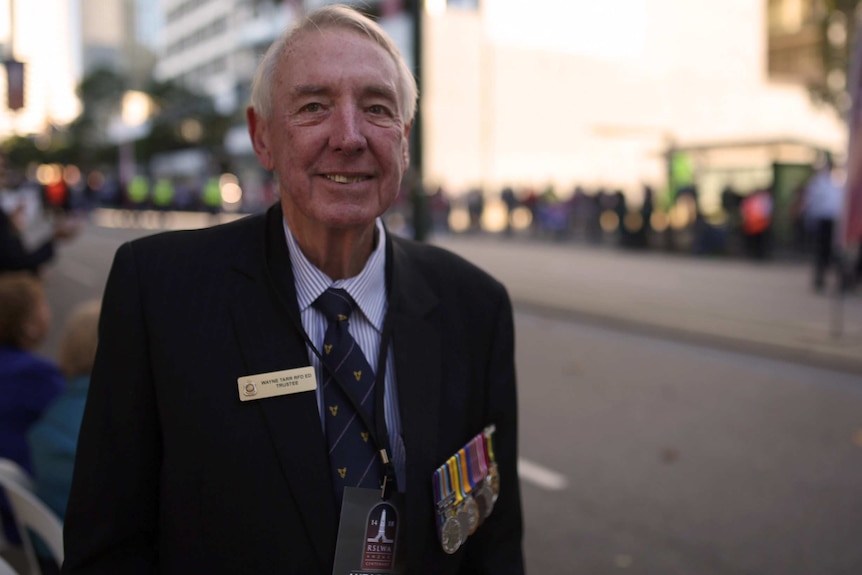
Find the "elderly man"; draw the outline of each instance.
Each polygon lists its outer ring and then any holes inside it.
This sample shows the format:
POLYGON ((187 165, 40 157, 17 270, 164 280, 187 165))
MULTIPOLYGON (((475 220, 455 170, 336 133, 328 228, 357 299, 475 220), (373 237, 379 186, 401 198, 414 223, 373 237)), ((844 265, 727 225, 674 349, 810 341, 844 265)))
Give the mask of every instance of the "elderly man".
POLYGON ((379 218, 395 199, 409 159, 408 141, 416 100, 416 84, 395 45, 375 23, 351 9, 330 5, 307 15, 271 47, 257 71, 248 117, 249 131, 260 164, 275 173, 282 200, 265 214, 204 230, 162 234, 130 242, 118 250, 104 296, 99 348, 82 429, 67 519, 65 573, 260 574, 399 573, 403 574, 523 573, 521 504, 516 470, 517 444, 513 322, 510 302, 502 285, 451 253, 388 235, 379 218))

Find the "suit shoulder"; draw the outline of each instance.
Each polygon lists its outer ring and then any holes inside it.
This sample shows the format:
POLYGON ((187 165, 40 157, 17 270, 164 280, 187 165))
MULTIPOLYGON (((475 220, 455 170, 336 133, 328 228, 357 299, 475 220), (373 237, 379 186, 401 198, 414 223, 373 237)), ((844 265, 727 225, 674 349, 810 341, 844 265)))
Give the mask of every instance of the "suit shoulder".
POLYGON ((143 269, 179 269, 193 268, 200 269, 205 266, 223 263, 238 250, 250 250, 251 246, 262 245, 264 234, 264 222, 263 215, 252 215, 227 223, 200 229, 161 232, 129 241, 118 249, 115 260, 131 257, 143 269))
POLYGON ((396 249, 401 249, 410 262, 431 284, 439 286, 444 285, 461 291, 466 290, 484 294, 488 296, 494 294, 508 298, 506 290, 502 283, 478 266, 459 255, 439 246, 419 242, 404 238, 396 237, 392 239, 396 249))
POLYGON ((181 230, 161 232, 129 241, 135 251, 159 250, 167 248, 174 249, 200 249, 222 244, 231 245, 250 233, 252 234, 262 229, 264 218, 263 214, 254 214, 231 222, 200 229, 181 230))

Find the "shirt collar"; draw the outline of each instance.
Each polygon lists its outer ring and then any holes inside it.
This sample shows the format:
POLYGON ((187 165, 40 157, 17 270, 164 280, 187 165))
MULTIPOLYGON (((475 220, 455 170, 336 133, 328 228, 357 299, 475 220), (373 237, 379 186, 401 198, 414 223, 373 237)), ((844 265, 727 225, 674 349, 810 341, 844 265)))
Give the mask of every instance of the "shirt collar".
POLYGON ((385 252, 386 232, 381 220, 377 218, 375 222, 378 238, 374 249, 361 272, 353 277, 334 281, 326 274, 311 263, 301 251, 284 218, 283 226, 292 266, 298 303, 300 312, 305 312, 323 292, 330 287, 341 288, 348 292, 357 304, 358 308, 377 331, 381 331, 386 310, 385 268, 385 252))

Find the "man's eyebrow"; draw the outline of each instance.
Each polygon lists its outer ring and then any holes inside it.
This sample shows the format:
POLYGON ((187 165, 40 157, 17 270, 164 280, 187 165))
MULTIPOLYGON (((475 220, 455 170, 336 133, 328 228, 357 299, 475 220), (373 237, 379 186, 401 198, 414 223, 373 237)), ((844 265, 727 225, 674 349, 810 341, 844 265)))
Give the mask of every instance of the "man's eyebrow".
MULTIPOLYGON (((379 97, 394 101, 398 101, 398 96, 395 89, 385 84, 375 84, 362 88, 362 97, 379 97)), ((331 94, 331 89, 325 86, 316 84, 304 84, 293 87, 290 94, 294 97, 315 96, 319 96, 331 94)))
POLYGON ((295 86, 292 90, 292 94, 295 96, 307 96, 320 95, 328 93, 329 89, 320 85, 316 85, 311 84, 307 85, 301 85, 295 86))
POLYGON ((397 101, 397 92, 392 88, 385 85, 373 85, 366 87, 363 91, 363 95, 368 96, 379 96, 393 101, 397 101))

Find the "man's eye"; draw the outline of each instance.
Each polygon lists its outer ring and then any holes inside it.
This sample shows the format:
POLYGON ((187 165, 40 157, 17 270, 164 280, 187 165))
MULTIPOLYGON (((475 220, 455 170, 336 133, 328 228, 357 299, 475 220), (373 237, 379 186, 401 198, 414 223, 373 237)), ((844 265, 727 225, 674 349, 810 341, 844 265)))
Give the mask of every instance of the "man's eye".
POLYGON ((373 105, 369 107, 369 112, 376 115, 388 115, 388 110, 385 106, 379 105, 373 105))
POLYGON ((312 112, 312 113, 321 111, 323 109, 322 108, 321 104, 317 103, 310 103, 303 106, 301 110, 304 112, 312 112))

